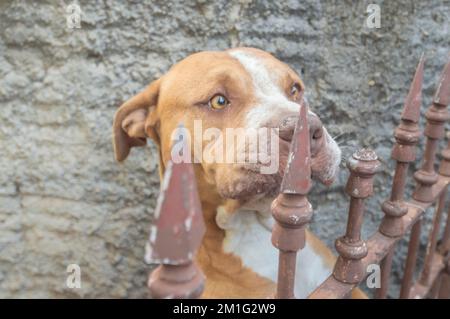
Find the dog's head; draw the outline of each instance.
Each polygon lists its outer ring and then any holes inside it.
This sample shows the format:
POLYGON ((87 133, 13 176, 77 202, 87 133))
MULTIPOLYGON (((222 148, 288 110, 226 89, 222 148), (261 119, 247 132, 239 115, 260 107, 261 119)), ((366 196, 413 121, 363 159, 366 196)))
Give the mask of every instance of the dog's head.
MULTIPOLYGON (((275 195, 278 191, 286 164, 290 143, 301 107, 308 107, 303 95, 305 88, 299 76, 291 68, 264 51, 250 48, 239 48, 221 52, 202 52, 189 56, 175 65, 163 76, 152 83, 142 92, 123 104, 115 115, 113 131, 116 159, 122 161, 128 156, 131 147, 145 145, 148 136, 160 147, 160 166, 163 172, 167 161, 173 158, 174 132, 189 134, 189 158, 196 163, 197 175, 223 198, 244 199, 260 194, 275 195), (184 131, 180 132, 179 123, 184 124, 184 131)), ((326 131, 317 115, 309 111, 308 116, 311 140, 311 167, 313 177, 327 184, 333 180, 340 161, 340 150, 335 142, 326 131)))

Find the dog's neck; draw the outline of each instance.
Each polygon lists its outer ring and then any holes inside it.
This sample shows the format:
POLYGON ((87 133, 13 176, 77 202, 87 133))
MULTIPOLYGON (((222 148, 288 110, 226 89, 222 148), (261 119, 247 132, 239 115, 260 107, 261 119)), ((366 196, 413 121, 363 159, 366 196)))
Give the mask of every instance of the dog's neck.
MULTIPOLYGON (((274 221, 271 214, 270 207, 274 197, 263 195, 259 195, 245 201, 221 198, 218 194, 215 186, 207 182, 202 176, 201 168, 196 167, 197 184, 202 207, 206 231, 201 245, 197 255, 197 261, 207 278, 205 290, 202 296, 206 298, 267 298, 275 294, 278 266, 278 251, 271 245, 271 232, 274 221)), ((296 297, 304 298, 316 288, 323 280, 330 275, 334 258, 327 248, 313 235, 307 232, 307 242, 305 247, 298 255, 297 269, 302 270, 297 272, 295 290, 296 297)))
MULTIPOLYGON (((274 223, 270 210, 271 203, 274 198, 261 196, 231 211, 229 206, 234 207, 229 202, 216 208, 215 218, 209 218, 208 230, 214 229, 220 233, 220 242, 215 242, 222 253, 221 257, 229 259, 231 255, 236 263, 237 269, 254 279, 250 283, 253 287, 247 296, 255 296, 255 287, 252 282, 264 278, 263 284, 269 280, 271 285, 266 286, 269 290, 260 289, 266 297, 274 293, 278 270, 278 251, 272 246, 271 239, 272 228, 274 223)), ((307 231, 305 247, 299 252, 297 262, 297 272, 295 288, 295 295, 300 298, 305 298, 322 282, 330 275, 334 261, 334 257, 326 246, 311 233, 307 231)), ((218 234, 214 234, 215 239, 218 234)))
POLYGON ((201 246, 197 254, 197 260, 207 279, 205 290, 201 297, 208 298, 266 298, 274 294, 275 288, 275 283, 271 280, 260 275, 251 268, 245 266, 240 256, 230 251, 225 251, 225 239, 229 231, 217 223, 219 216, 225 216, 217 212, 225 212, 231 216, 238 212, 240 204, 238 200, 225 200, 218 195, 215 185, 209 183, 204 179, 200 168, 196 167, 197 182, 203 213, 206 230, 201 246))

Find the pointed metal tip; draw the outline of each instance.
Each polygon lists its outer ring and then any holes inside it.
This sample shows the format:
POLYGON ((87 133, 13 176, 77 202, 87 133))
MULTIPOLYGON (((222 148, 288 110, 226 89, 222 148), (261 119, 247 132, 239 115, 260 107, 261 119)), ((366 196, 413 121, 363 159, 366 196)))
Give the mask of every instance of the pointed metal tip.
POLYGON ((416 123, 419 121, 420 113, 420 109, 422 100, 421 98, 424 66, 425 58, 423 52, 420 59, 420 60, 416 68, 415 74, 411 84, 409 92, 405 100, 404 107, 401 117, 404 120, 408 120, 416 123))
POLYGON ((199 246, 205 232, 205 227, 193 164, 189 161, 185 161, 175 162, 169 159, 163 179, 160 194, 158 198, 155 214, 156 222, 155 221, 156 230, 151 235, 149 242, 152 249, 152 259, 165 264, 181 264, 193 259, 195 252, 199 246))
POLYGON ((437 87, 433 100, 434 103, 446 106, 446 105, 450 104, 450 54, 449 54, 447 59, 448 59, 441 76, 439 81, 437 87))
POLYGON ((420 62, 421 61, 425 59, 425 52, 422 52, 421 57, 420 55, 419 64, 420 62))
POLYGON ((171 150, 170 157, 171 161, 178 165, 185 163, 192 163, 191 148, 190 144, 191 142, 190 136, 191 137, 190 133, 186 127, 184 126, 183 122, 180 122, 174 131, 171 136, 171 150))
POLYGON ((310 149, 310 141, 308 119, 308 109, 306 104, 302 103, 298 120, 296 126, 291 144, 287 163, 283 179, 281 184, 281 188, 280 192, 286 194, 301 194, 305 195, 309 192, 311 185, 310 149))

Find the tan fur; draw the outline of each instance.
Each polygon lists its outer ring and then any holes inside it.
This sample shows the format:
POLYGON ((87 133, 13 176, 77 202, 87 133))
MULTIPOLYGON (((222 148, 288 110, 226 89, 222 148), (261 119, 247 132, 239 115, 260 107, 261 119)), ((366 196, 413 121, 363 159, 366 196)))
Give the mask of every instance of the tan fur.
MULTIPOLYGON (((167 74, 152 83, 142 92, 123 104, 116 113, 113 126, 113 139, 117 161, 122 161, 128 156, 131 147, 145 145, 147 136, 151 138, 159 148, 160 175, 163 175, 166 164, 171 158, 171 134, 181 122, 189 131, 193 132, 193 119, 202 120, 205 129, 209 127, 225 128, 229 126, 238 127, 244 126, 243 117, 256 100, 252 90, 252 80, 238 61, 234 59, 226 52, 202 52, 190 56, 173 66, 167 74), (202 103, 207 102, 211 95, 217 92, 228 95, 234 106, 220 112, 206 111, 202 103)), ((227 165, 202 163, 194 165, 206 226, 206 233, 196 258, 207 278, 204 298, 266 298, 274 295, 276 284, 244 266, 239 258, 223 251, 222 244, 225 232, 217 226, 215 219, 216 209, 222 205, 230 205, 238 208, 241 203, 239 199, 226 199, 222 196, 234 181, 239 179, 250 189, 258 183, 268 184, 260 174, 251 174, 227 165)), ((280 85, 287 93, 293 81, 303 84, 297 74, 286 65, 261 50, 245 48, 250 52, 261 57, 271 70, 280 74, 280 85)), ((308 232, 307 240, 329 265, 334 265, 335 258, 329 249, 315 236, 308 232)), ((280 146, 280 164, 288 156, 289 144, 285 143, 280 146)), ((316 162, 312 161, 313 169, 320 170, 326 160, 323 156, 316 162)), ((273 184, 275 191, 280 186, 273 184)), ((267 123, 274 126, 278 123, 267 123)))

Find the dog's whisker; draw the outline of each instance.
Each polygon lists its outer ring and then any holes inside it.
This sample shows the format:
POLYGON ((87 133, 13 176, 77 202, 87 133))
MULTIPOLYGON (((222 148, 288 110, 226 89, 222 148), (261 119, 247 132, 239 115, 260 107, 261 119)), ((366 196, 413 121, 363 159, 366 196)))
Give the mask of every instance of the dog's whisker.
POLYGON ((346 132, 345 132, 338 134, 332 137, 333 139, 337 139, 342 136, 346 134, 346 132))

